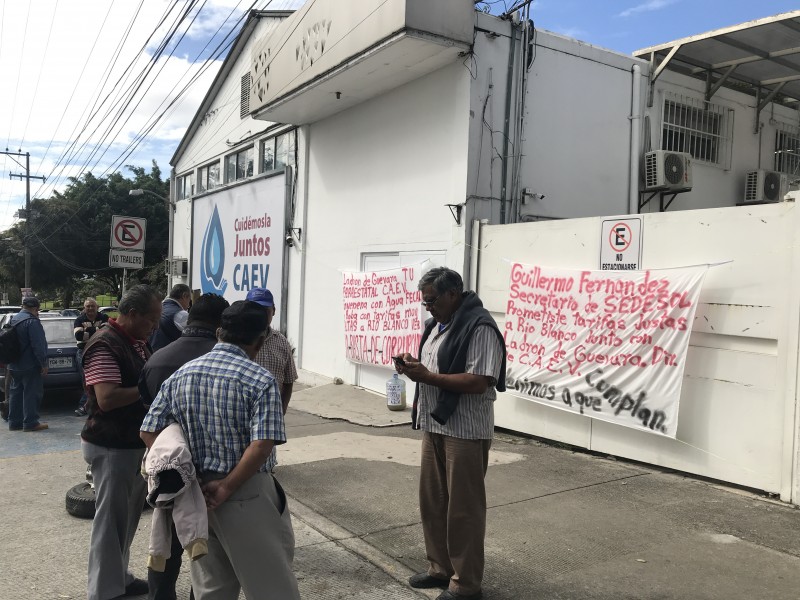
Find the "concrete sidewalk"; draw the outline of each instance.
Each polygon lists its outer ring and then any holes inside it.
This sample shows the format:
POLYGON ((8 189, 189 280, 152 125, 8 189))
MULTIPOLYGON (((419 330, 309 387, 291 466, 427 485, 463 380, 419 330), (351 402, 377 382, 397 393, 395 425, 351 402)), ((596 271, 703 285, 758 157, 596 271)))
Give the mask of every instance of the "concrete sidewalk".
MULTIPOLYGON (((488 600, 533 599, 741 599, 759 597, 793 600, 800 597, 800 511, 758 495, 642 466, 581 453, 498 431, 487 478, 488 498, 487 560, 484 595, 488 600)), ((280 448, 277 475, 290 497, 297 540, 295 566, 303 598, 319 600, 352 598, 398 600, 435 597, 436 593, 411 591, 404 582, 409 574, 426 568, 417 501, 419 434, 406 425, 387 426, 386 419, 408 420, 406 415, 387 412, 384 398, 347 386, 328 386, 295 392, 287 419, 289 442, 280 448)), ((0 525, 0 599, 85 598, 86 560, 91 522, 70 517, 64 510, 64 492, 82 480, 85 467, 79 452, 80 419, 70 416, 71 403, 49 410, 50 431, 32 434, 0 431, 0 499, 5 509, 0 525)), ((132 554, 135 574, 144 576, 150 512, 143 516, 132 554)), ((178 598, 188 598, 188 575, 182 574, 178 598)))

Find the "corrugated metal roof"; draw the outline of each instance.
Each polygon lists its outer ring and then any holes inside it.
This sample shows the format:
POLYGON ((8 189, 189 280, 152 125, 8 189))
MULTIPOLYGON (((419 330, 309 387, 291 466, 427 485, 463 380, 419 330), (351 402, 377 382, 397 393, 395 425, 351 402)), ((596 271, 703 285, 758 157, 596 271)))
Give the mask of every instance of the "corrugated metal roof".
POLYGON ((800 10, 777 15, 639 50, 632 54, 637 57, 651 60, 655 77, 665 68, 707 81, 707 98, 721 85, 764 98, 771 96, 773 101, 787 103, 800 102, 800 10))

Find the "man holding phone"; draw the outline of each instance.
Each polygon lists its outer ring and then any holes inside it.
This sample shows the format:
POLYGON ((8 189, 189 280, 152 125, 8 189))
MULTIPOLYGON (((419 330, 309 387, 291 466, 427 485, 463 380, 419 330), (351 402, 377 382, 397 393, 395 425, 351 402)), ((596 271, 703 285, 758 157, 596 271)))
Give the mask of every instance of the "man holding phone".
POLYGON ((494 427, 493 403, 496 397, 495 389, 504 392, 506 351, 503 337, 494 320, 474 292, 464 292, 461 275, 450 269, 441 266, 424 273, 418 285, 426 308, 433 317, 426 321, 417 359, 407 353, 395 358, 395 369, 417 383, 412 414, 413 428, 423 430, 419 497, 422 524, 429 566, 428 571, 411 576, 408 583, 414 588, 446 588, 436 600, 479 600, 482 596, 481 587, 484 568, 484 545, 486 518, 485 476, 494 427))

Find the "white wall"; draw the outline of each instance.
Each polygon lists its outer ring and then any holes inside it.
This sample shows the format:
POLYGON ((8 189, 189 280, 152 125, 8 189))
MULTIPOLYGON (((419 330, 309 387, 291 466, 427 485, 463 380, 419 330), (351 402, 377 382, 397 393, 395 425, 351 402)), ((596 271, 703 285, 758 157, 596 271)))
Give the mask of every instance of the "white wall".
MULTIPOLYGON (((759 117, 759 133, 754 133, 756 99, 752 96, 721 87, 710 102, 734 110, 733 149, 730 170, 697 161, 692 162, 693 186, 692 191, 678 195, 668 210, 682 210, 728 206, 733 206, 743 201, 746 173, 760 168, 770 170, 774 169, 774 154, 776 134, 781 122, 797 127, 800 123, 800 118, 797 110, 774 104, 767 105, 759 117)), ((705 97, 705 82, 665 70, 656 82, 653 106, 645 110, 649 116, 652 149, 660 149, 661 131, 661 115, 665 91, 701 100, 705 97)), ((658 210, 657 199, 641 211, 654 212, 658 210)))
POLYGON ((227 154, 235 151, 237 146, 245 147, 248 141, 275 124, 265 121, 255 120, 248 116, 242 120, 240 116, 240 107, 241 77, 250 71, 252 58, 251 51, 254 45, 263 37, 267 36, 285 19, 270 17, 264 17, 259 20, 254 31, 232 66, 229 74, 204 114, 200 115, 201 123, 195 134, 189 141, 174 167, 176 175, 180 177, 215 160, 220 160, 227 154))
MULTIPOLYGON (((504 394, 496 402, 496 424, 501 427, 558 440, 586 448, 774 492, 797 503, 798 483, 793 468, 797 430, 797 353, 800 301, 798 290, 800 210, 795 203, 644 214, 642 267, 647 269, 733 261, 710 269, 704 284, 692 330, 681 395, 677 441, 574 415, 504 394)), ((504 316, 510 266, 507 259, 553 267, 598 269, 602 218, 581 219, 484 227, 481 233, 479 295, 500 321, 504 316)))
MULTIPOLYGON (((296 307, 302 317, 290 327, 290 338, 303 327, 299 358, 302 368, 322 375, 342 377, 348 384, 355 381, 355 366, 345 360, 340 270, 360 270, 362 253, 446 250, 448 266, 461 270, 464 260, 463 227, 458 227, 445 204, 462 202, 465 195, 469 106, 469 74, 459 62, 372 100, 303 129, 309 146, 302 249, 305 270, 301 305, 296 307)), ((291 269, 293 279, 298 275, 296 267, 291 269)))
MULTIPOLYGON (((234 61, 229 74, 221 84, 219 91, 211 100, 209 107, 204 114, 199 116, 201 123, 194 136, 190 138, 174 167, 176 177, 181 177, 189 173, 195 173, 195 195, 197 191, 196 170, 216 161, 220 164, 220 182, 224 181, 224 156, 251 145, 255 147, 256 173, 259 166, 258 147, 259 135, 274 127, 273 123, 253 119, 249 116, 244 119, 240 119, 240 92, 241 78, 251 67, 251 49, 262 37, 267 36, 282 22, 284 18, 264 17, 259 20, 254 31, 238 57, 230 57, 234 61)), ((173 256, 189 259, 189 273, 192 267, 191 261, 192 249, 191 245, 192 199, 177 200, 175 207, 173 238, 173 256)), ((172 277, 173 283, 184 282, 197 286, 187 278, 172 277)))
MULTIPOLYGON (((522 143, 513 138, 513 124, 518 116, 512 107, 509 153, 522 152, 522 165, 518 188, 528 188, 546 197, 522 204, 519 212, 530 217, 566 218, 628 212, 629 164, 631 121, 632 67, 637 64, 646 75, 648 63, 542 30, 536 30, 533 45, 534 58, 529 70, 523 117, 525 121, 522 143)), ((500 223, 501 168, 506 110, 510 24, 484 15, 478 15, 478 27, 491 32, 477 31, 475 42, 475 62, 465 62, 476 76, 471 88, 470 162, 468 193, 472 196, 470 217, 490 219, 494 223, 500 223)), ((521 42, 518 38, 515 48, 514 96, 519 75, 521 42)), ((506 222, 516 222, 515 211, 509 204, 506 222)), ((645 78, 638 87, 645 92, 645 78)), ((512 184, 509 170, 508 187, 512 184)))

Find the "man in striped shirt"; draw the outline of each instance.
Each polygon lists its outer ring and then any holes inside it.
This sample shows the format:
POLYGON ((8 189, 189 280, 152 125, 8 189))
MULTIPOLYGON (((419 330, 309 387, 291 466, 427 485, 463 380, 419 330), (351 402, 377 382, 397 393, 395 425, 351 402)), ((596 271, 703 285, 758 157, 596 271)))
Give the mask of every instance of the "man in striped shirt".
POLYGON ((286 495, 271 474, 273 447, 286 441, 282 407, 275 380, 268 372, 253 361, 264 342, 267 325, 266 314, 258 304, 240 300, 224 311, 217 345, 209 353, 186 364, 164 383, 141 427, 141 437, 149 448, 161 431, 174 421, 181 426, 199 476, 209 512, 209 553, 191 564, 192 584, 196 597, 237 598, 241 588, 247 597, 268 600, 299 600, 299 592, 293 572, 294 538, 286 495))
POLYGON ((425 306, 432 316, 425 324, 418 359, 406 354, 396 364, 397 370, 417 383, 412 418, 414 428, 423 430, 420 484, 420 512, 429 566, 428 571, 411 576, 408 583, 415 588, 446 588, 436 600, 477 600, 482 598, 481 588, 484 566, 484 544, 486 520, 486 497, 484 481, 493 434, 495 389, 505 390, 505 344, 497 325, 474 292, 463 292, 462 276, 449 268, 433 268, 422 276, 418 285, 425 306))
POLYGON ((146 491, 145 483, 139 472, 145 448, 137 433, 147 410, 139 397, 138 380, 142 369, 151 352, 146 340, 158 325, 161 313, 160 296, 151 286, 136 285, 123 296, 119 306, 120 315, 94 334, 84 347, 83 360, 86 386, 88 417, 81 434, 81 445, 84 458, 91 468, 96 496, 96 512, 92 526, 88 564, 88 600, 106 600, 144 594, 148 591, 147 581, 135 578, 128 569, 130 549, 139 521, 146 491))

